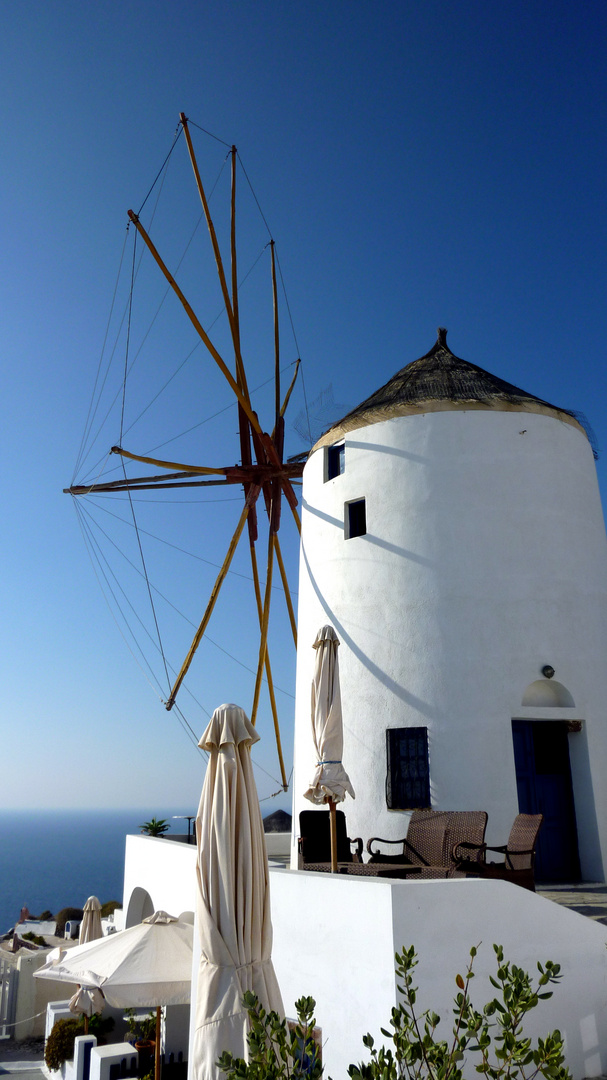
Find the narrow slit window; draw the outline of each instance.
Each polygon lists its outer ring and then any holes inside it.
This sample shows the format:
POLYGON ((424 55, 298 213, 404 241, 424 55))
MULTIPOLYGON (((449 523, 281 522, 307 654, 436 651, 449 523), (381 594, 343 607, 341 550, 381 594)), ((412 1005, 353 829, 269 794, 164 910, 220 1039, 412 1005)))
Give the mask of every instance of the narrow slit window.
POLYGON ((345 469, 345 445, 343 442, 326 448, 325 471, 325 481, 328 481, 344 473, 345 469))
POLYGON ((366 534, 366 500, 363 498, 346 504, 345 524, 346 528, 346 539, 350 539, 356 537, 361 536, 366 534))
POLYGON ((426 727, 387 729, 387 762, 386 801, 388 809, 401 810, 429 808, 431 804, 430 792, 428 738, 428 732, 426 727))

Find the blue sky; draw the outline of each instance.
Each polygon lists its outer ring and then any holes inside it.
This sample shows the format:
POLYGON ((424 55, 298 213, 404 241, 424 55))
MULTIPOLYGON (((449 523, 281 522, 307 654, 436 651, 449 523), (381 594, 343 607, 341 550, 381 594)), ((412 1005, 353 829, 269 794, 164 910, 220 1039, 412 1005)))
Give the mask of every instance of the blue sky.
MULTIPOLYGON (((601 2, 469 3, 339 0, 285 4, 263 0, 75 3, 4 0, 0 8, 2 321, 4 506, 1 652, 4 671, 4 758, 0 806, 195 806, 205 762, 130 654, 104 601, 69 498, 61 493, 72 477, 101 351, 130 207, 138 210, 171 145, 180 111, 229 145, 235 143, 277 246, 295 337, 282 304, 284 378, 299 354, 303 368, 287 421, 287 453, 306 449, 293 420, 332 386, 335 419, 432 346, 440 323, 455 353, 554 403, 586 414, 607 454, 604 396, 606 93, 604 67, 607 15, 601 2)), ((221 560, 240 509, 235 492, 193 504, 150 502, 140 507, 149 572, 186 619, 162 602, 163 645, 178 667, 221 560), (171 549, 146 534, 169 538, 171 549)), ((170 390, 124 438, 124 446, 141 453, 204 421, 187 439, 169 444, 205 464, 230 464, 238 459, 235 412, 229 390, 200 348, 170 390)), ((195 665, 185 715, 199 735, 214 707, 227 699, 250 706, 257 646, 245 550, 237 560, 195 665)), ((271 319, 266 281, 267 231, 243 182, 240 268, 255 266, 243 295, 248 320, 244 359, 256 387, 272 376, 271 319)), ((129 423, 196 342, 180 310, 168 299, 144 344, 127 391, 129 423)), ((175 267, 199 214, 183 138, 174 151, 153 228, 164 255, 175 267)), ((279 592, 275 589, 272 654, 287 760, 290 756, 295 662, 279 592)), ((199 229, 182 271, 206 326, 218 314, 203 231, 199 229)), ((133 350, 139 347, 163 288, 144 260, 133 295, 133 350)), ((195 131, 206 183, 219 181, 212 204, 220 222, 225 208, 225 146, 195 131)), ((278 774, 266 698, 260 714, 257 782, 264 800, 276 791, 278 774)), ((132 528, 99 509, 108 551, 133 544, 132 528)), ((297 542, 286 510, 281 538, 293 588, 297 589, 297 542)), ((147 627, 150 615, 135 571, 128 590, 147 627)), ((125 355, 122 337, 107 384, 118 388, 125 355)), ((267 386, 254 399, 267 428, 272 408, 267 386)), ((108 423, 105 450, 119 438, 114 416, 108 423)), ((284 798, 264 802, 264 810, 289 804, 284 798)), ((605 458, 596 467, 605 493, 605 458)), ((116 311, 125 300, 123 272, 116 311)), ((221 319, 212 332, 222 341, 221 319)))

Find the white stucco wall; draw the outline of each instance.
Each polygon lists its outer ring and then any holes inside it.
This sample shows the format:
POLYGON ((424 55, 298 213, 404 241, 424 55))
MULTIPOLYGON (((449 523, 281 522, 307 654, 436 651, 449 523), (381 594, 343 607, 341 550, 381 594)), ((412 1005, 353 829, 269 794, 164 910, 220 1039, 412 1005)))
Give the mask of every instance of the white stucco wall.
POLYGON ((297 689, 294 773, 294 834, 314 764, 310 732, 310 687, 314 657, 312 642, 319 627, 329 621, 338 633, 344 727, 344 762, 358 797, 345 803, 349 836, 396 838, 406 833, 407 815, 385 808, 386 727, 425 726, 429 729, 432 806, 441 809, 485 809, 489 812, 488 841, 503 844, 518 809, 511 727, 511 718, 584 719, 583 732, 569 737, 583 878, 603 881, 603 863, 607 853, 607 793, 602 780, 607 766, 607 731, 604 703, 607 698, 607 545, 593 455, 585 435, 574 426, 542 414, 481 411, 440 412, 396 418, 351 432, 345 439, 345 473, 324 483, 324 449, 314 452, 304 470, 299 595, 297 689), (554 710, 521 706, 523 693, 550 663, 576 705, 554 710), (344 540, 344 504, 366 498, 367 535, 344 540))
POLYGON ((187 912, 193 913, 195 905, 195 871, 197 850, 194 845, 167 842, 162 839, 139 835, 128 835, 126 839, 125 874, 123 901, 126 928, 136 924, 144 917, 159 909, 177 917, 187 912), (141 904, 152 908, 141 913, 141 904))
MULTIPOLYGON (((480 944, 472 987, 472 1001, 479 1007, 496 996, 488 978, 496 969, 492 943, 503 944, 506 958, 536 975, 536 963, 549 959, 562 965, 563 978, 549 1001, 542 1002, 529 1017, 524 1032, 536 1039, 559 1027, 566 1037, 566 1060, 575 1080, 603 1075, 607 1070, 607 929, 534 894, 504 882, 472 880, 390 882, 386 880, 275 870, 271 872, 272 915, 274 934, 273 959, 287 1014, 294 1017, 294 1001, 303 994, 315 997, 317 1024, 322 1028, 324 1071, 335 1078, 346 1076, 348 1064, 369 1059, 361 1038, 369 1031, 381 1046, 381 1027, 389 1028, 390 1010, 397 1000, 393 953, 414 944, 420 960, 415 972, 420 1011, 430 1008, 444 1018, 443 1038, 450 1034, 456 973, 465 974, 471 946, 480 944)), ((464 1073, 470 1079, 476 1075, 469 1064, 464 1073)))

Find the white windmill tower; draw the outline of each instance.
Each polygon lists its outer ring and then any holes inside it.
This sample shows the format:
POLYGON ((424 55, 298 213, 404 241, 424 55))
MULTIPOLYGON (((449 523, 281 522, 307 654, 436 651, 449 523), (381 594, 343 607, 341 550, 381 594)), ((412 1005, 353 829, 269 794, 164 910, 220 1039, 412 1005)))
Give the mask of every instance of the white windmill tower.
POLYGON ((553 406, 452 355, 442 328, 431 352, 400 370, 391 380, 322 436, 304 469, 294 779, 294 833, 314 763, 310 726, 310 687, 314 658, 313 641, 320 625, 331 623, 339 636, 345 763, 357 797, 345 805, 349 836, 397 838, 406 834, 408 811, 419 805, 443 809, 483 809, 489 812, 488 842, 504 843, 516 812, 541 808, 545 815, 538 876, 555 880, 603 880, 607 854, 607 664, 607 544, 592 449, 585 429, 572 413, 553 406))

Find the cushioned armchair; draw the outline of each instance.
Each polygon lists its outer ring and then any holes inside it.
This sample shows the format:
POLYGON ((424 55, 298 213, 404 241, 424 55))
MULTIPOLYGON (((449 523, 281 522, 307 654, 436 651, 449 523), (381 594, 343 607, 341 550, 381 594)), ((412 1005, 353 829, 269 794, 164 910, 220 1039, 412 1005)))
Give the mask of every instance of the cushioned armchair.
POLYGON ((453 851, 458 871, 464 872, 468 876, 479 876, 507 880, 535 892, 534 868, 537 839, 543 820, 543 814, 518 814, 514 821, 507 844, 495 847, 484 844, 478 846, 465 842, 460 842, 453 851), (504 855, 503 862, 487 862, 487 851, 504 855))
MULTIPOLYGON (((298 844, 298 867, 305 870, 306 864, 317 864, 331 861, 330 838, 330 814, 328 810, 306 810, 299 813, 300 833, 298 844)), ((347 836, 346 821, 343 811, 336 810, 337 839, 337 854, 338 862, 361 862, 363 843, 362 838, 351 839, 347 836)))

